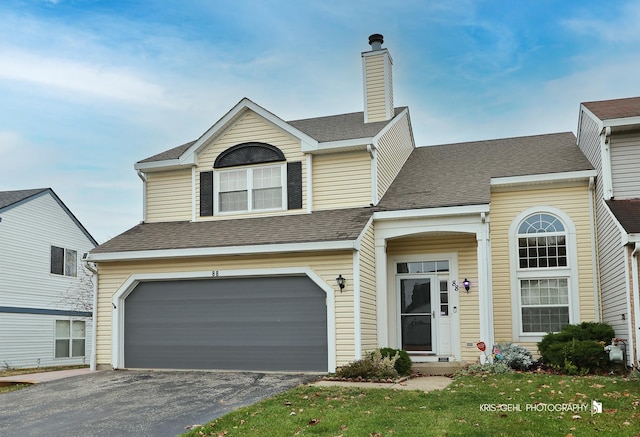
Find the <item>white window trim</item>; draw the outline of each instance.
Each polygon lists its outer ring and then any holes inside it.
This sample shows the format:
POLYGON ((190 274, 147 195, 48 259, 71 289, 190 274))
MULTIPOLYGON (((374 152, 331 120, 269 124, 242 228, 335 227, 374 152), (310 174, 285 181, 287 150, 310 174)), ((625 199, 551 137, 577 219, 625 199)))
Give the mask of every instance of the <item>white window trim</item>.
POLYGON ((214 188, 213 193, 214 215, 225 216, 229 215, 248 214, 276 211, 282 211, 287 209, 287 168, 286 163, 275 164, 273 163, 266 163, 268 164, 245 166, 233 167, 214 170, 214 188), (253 175, 253 169, 262 168, 268 168, 270 167, 280 167, 281 185, 281 189, 282 198, 281 203, 282 207, 278 208, 256 209, 252 209, 253 175), (220 211, 219 201, 220 175, 226 172, 234 171, 247 170, 247 210, 225 211, 220 211))
POLYGON ((510 275, 512 315, 512 331, 513 341, 520 342, 539 342, 546 333, 526 333, 522 332, 520 279, 529 279, 538 278, 542 279, 563 277, 567 278, 569 309, 569 324, 580 323, 580 311, 579 304, 577 263, 578 257, 575 225, 567 213, 557 208, 549 206, 537 206, 523 211, 514 218, 509 229, 510 275), (546 213, 556 216, 565 227, 566 234, 567 266, 558 268, 550 267, 531 269, 521 269, 519 266, 518 229, 523 220, 529 216, 537 213, 546 213))
POLYGON ((79 359, 87 356, 87 323, 85 320, 73 319, 56 318, 53 323, 54 324, 53 355, 54 360, 62 360, 79 359), (69 343, 69 355, 62 357, 56 357, 56 344, 58 340, 67 340, 69 343), (56 326, 59 321, 69 321, 69 337, 65 338, 58 338, 56 331, 56 326), (73 340, 79 340, 81 339, 85 341, 84 354, 81 356, 73 356, 73 340), (73 337, 73 324, 77 322, 84 323, 85 329, 85 337, 73 337))
POLYGON ((79 275, 79 271, 78 269, 79 265, 78 260, 78 250, 72 249, 62 246, 54 244, 50 244, 49 257, 49 275, 56 277, 61 278, 77 279, 79 275), (63 250, 63 263, 62 267, 63 273, 61 274, 51 272, 51 266, 52 260, 51 249, 55 247, 63 250), (67 251, 72 251, 76 252, 75 262, 75 275, 66 275, 66 263, 67 251))

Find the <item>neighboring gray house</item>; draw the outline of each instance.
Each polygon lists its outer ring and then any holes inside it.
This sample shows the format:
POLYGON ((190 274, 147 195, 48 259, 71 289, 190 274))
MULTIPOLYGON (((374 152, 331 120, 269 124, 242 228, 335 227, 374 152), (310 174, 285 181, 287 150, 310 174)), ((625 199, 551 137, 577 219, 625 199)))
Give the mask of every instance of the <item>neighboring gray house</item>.
POLYGON ((0 191, 0 367, 32 367, 89 363, 92 336, 91 299, 83 309, 74 301, 82 288, 88 285, 81 263, 83 255, 98 245, 94 239, 54 192, 49 188, 15 191, 0 191))
POLYGON ((613 326, 617 336, 628 341, 628 363, 636 362, 640 348, 640 311, 638 255, 640 242, 640 97, 588 102, 581 104, 577 134, 578 145, 598 172, 595 182, 595 205, 597 225, 597 255, 599 271, 602 321, 613 326))

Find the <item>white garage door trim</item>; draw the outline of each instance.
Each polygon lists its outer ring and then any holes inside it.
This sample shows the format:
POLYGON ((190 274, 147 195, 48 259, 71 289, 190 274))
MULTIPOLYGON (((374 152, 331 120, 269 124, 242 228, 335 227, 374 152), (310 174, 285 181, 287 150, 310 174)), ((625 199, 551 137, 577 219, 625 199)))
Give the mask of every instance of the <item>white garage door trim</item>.
POLYGON ((293 268, 257 269, 186 272, 154 273, 132 274, 112 297, 112 368, 117 369, 124 368, 124 342, 125 300, 140 282, 188 279, 202 279, 214 277, 227 278, 289 276, 306 276, 326 293, 327 321, 327 335, 328 357, 327 368, 330 373, 335 372, 336 364, 334 289, 312 270, 305 267, 293 268))

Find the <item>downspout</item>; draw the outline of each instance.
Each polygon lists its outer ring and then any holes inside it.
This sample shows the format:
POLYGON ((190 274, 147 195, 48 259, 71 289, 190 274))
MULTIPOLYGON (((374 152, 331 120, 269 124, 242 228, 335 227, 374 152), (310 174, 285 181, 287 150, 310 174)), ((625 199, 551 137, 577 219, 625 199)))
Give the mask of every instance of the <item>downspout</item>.
POLYGON ((597 238, 596 231, 594 199, 595 195, 595 179, 592 175, 589 180, 589 201, 591 236, 592 246, 591 244, 592 254, 592 270, 594 286, 594 297, 595 319, 596 322, 600 322, 601 318, 600 315, 599 292, 599 278, 597 264, 597 238))
POLYGON ((368 144, 367 147, 367 151, 370 155, 371 159, 371 205, 373 206, 377 205, 379 200, 378 195, 378 156, 377 149, 374 144, 368 144))
POLYGON ((142 180, 143 184, 143 202, 142 221, 146 223, 147 215, 147 211, 146 192, 147 176, 140 170, 138 170, 137 173, 138 177, 142 180))
MULTIPOLYGON (((640 248, 640 243, 636 242, 633 250, 631 254, 632 270, 632 285, 633 291, 634 313, 635 331, 631 333, 633 339, 635 339, 635 347, 630 347, 630 351, 627 351, 630 360, 637 368, 637 364, 635 357, 637 352, 640 351, 640 337, 638 334, 640 319, 640 285, 638 267, 638 259, 637 255, 640 248)), ((629 342, 631 344, 631 338, 629 342)))
POLYGON ((92 317, 93 324, 92 337, 92 354, 90 362, 90 370, 95 371, 97 367, 97 324, 98 286, 98 273, 97 269, 93 266, 86 260, 84 260, 85 265, 86 269, 93 273, 93 294, 92 317))

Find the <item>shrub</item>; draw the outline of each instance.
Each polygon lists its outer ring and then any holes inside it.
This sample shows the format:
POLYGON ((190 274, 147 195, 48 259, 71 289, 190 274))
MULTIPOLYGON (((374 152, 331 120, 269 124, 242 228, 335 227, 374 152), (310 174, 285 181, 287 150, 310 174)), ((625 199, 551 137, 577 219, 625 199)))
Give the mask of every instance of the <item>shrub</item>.
POLYGON ((613 328, 609 324, 589 322, 584 322, 577 325, 567 325, 560 332, 546 334, 538 344, 542 360, 547 364, 571 374, 580 373, 593 373, 599 370, 606 370, 613 367, 603 346, 608 343, 615 335, 613 328))
POLYGON ((502 362, 504 363, 513 369, 518 370, 528 370, 535 361, 530 351, 523 347, 514 343, 508 342, 506 343, 500 343, 496 345, 502 356, 502 362))
POLYGON ((513 369, 506 364, 500 361, 498 362, 481 364, 477 363, 471 364, 467 368, 457 372, 462 375, 489 375, 509 373, 513 372, 513 369))
POLYGON ((398 374, 398 375, 403 376, 409 375, 411 373, 412 363, 411 359, 409 355, 406 351, 402 350, 395 349, 389 348, 381 348, 380 352, 383 357, 394 357, 396 354, 400 356, 398 358, 395 362, 394 367, 398 374))
POLYGON ((399 357, 399 353, 392 357, 383 357, 379 349, 377 349, 372 352, 367 354, 361 359, 352 362, 345 366, 338 368, 336 372, 336 376, 344 378, 381 379, 396 379, 399 375, 395 368, 395 363, 399 357))

